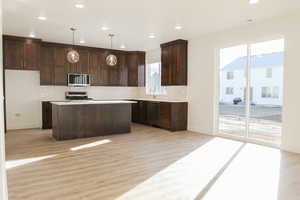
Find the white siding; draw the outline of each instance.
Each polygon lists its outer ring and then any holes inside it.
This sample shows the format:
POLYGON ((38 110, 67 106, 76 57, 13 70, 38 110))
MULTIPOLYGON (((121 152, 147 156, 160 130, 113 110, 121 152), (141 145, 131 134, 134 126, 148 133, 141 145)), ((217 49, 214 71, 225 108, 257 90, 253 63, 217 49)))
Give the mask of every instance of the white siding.
MULTIPOLYGON (((250 82, 253 93, 252 99, 252 103, 264 105, 282 105, 283 93, 283 66, 277 67, 269 67, 251 68, 251 75, 250 82), (269 87, 273 89, 274 87, 278 87, 279 91, 279 98, 262 98, 262 87, 269 87), (266 70, 272 68, 272 78, 266 78, 266 70)), ((220 73, 221 78, 220 85, 220 102, 227 103, 232 103, 234 98, 240 97, 244 102, 244 89, 246 86, 246 81, 245 74, 244 70, 234 70, 234 79, 231 80, 227 80, 227 72, 229 72, 225 70, 220 73), (226 87, 230 87, 234 88, 234 94, 230 95, 226 94, 226 87)))

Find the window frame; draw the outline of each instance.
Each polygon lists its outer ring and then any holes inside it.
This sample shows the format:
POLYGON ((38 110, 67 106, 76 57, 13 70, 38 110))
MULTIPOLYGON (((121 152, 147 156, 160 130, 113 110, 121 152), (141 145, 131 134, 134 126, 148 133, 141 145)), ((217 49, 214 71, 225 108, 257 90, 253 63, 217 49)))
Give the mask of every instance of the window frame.
POLYGON ((233 80, 234 78, 234 71, 227 71, 226 74, 226 80, 233 80), (230 75, 231 73, 231 77, 230 75))
POLYGON ((273 78, 273 69, 271 68, 266 68, 265 74, 265 78, 273 78))
POLYGON ((234 95, 234 88, 232 87, 226 87, 226 89, 225 94, 228 95, 234 95), (229 91, 230 91, 230 92, 229 93, 229 91))
POLYGON ((146 69, 145 72, 145 91, 146 95, 167 95, 167 92, 165 86, 162 86, 162 74, 161 62, 153 62, 151 63, 147 63, 146 69), (157 65, 158 63, 159 73, 159 80, 158 82, 159 86, 156 86, 159 88, 158 91, 153 92, 151 86, 149 86, 150 82, 150 77, 149 73, 151 73, 151 69, 152 65, 157 65))

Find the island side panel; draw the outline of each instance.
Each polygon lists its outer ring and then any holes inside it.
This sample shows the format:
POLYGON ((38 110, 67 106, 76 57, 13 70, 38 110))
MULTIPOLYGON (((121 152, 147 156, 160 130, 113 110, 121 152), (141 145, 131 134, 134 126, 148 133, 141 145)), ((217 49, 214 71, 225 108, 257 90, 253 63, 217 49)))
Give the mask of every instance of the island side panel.
POLYGON ((53 111, 54 111, 56 118, 53 123, 55 130, 53 130, 53 137, 58 140, 62 140, 79 138, 100 136, 114 134, 125 133, 129 133, 131 130, 131 104, 91 104, 87 105, 56 105, 53 111))
POLYGON ((52 104, 52 133, 53 137, 57 140, 59 140, 59 127, 58 122, 59 124, 58 117, 58 111, 59 107, 56 105, 52 104))
POLYGON ((131 132, 131 114, 132 110, 131 108, 132 104, 120 104, 117 106, 113 106, 112 111, 112 116, 113 120, 112 120, 115 134, 116 133, 126 133, 131 132))

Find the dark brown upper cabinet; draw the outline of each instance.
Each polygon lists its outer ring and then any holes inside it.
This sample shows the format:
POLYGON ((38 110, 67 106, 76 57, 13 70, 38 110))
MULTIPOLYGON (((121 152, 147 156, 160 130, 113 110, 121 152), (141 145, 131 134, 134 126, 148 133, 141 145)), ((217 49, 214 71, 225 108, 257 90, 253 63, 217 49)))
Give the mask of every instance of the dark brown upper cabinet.
POLYGON ((41 47, 41 58, 40 77, 40 85, 54 85, 54 56, 55 48, 46 44, 42 44, 41 47))
POLYGON ((91 83, 94 87, 95 86, 101 85, 100 74, 100 70, 102 57, 101 52, 94 49, 89 51, 89 63, 88 67, 89 73, 91 76, 91 83))
POLYGON ((44 42, 39 39, 35 39, 10 36, 4 36, 4 65, 6 69, 29 70, 40 70, 40 85, 56 85, 67 86, 67 73, 82 73, 91 75, 91 86, 145 86, 145 52, 136 51, 132 52, 99 48, 85 47, 81 46, 55 43, 49 42, 44 42), (67 53, 73 48, 79 52, 80 58, 79 62, 74 64, 67 62, 67 53), (111 53, 117 56, 118 60, 118 64, 115 66, 108 66, 106 63, 106 57, 111 53))
POLYGON ((54 81, 55 85, 63 85, 61 86, 67 85, 67 76, 69 68, 69 64, 66 57, 68 50, 68 48, 64 47, 56 46, 58 47, 54 47, 54 81))
POLYGON ((124 52, 120 54, 119 57, 120 67, 119 65, 120 81, 120 86, 127 86, 128 84, 128 69, 126 61, 127 54, 128 53, 124 52))
POLYGON ((4 35, 6 36, 3 36, 3 40, 4 46, 3 44, 4 60, 4 65, 5 69, 31 70, 39 70, 40 64, 40 54, 41 40, 37 39, 25 38, 21 37, 9 36, 4 35))
POLYGON ((129 55, 127 56, 128 74, 128 86, 145 86, 145 52, 141 52, 137 51, 135 52, 129 52, 129 55))
POLYGON ((162 73, 161 71, 162 77, 162 85, 166 86, 177 85, 187 85, 187 62, 188 42, 185 40, 177 40, 175 41, 170 42, 162 44, 161 45, 161 65, 162 73))

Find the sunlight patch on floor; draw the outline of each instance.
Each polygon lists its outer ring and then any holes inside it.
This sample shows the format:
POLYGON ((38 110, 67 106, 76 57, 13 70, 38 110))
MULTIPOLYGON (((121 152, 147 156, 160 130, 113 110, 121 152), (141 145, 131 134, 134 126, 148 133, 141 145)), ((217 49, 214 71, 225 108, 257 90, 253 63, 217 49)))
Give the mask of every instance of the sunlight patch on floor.
POLYGON ((50 158, 52 158, 57 155, 50 155, 46 156, 36 157, 31 158, 23 159, 16 160, 6 161, 6 169, 16 168, 14 167, 16 167, 25 165, 31 163, 43 160, 50 158))
POLYGON ((244 143, 218 138, 216 138, 211 140, 207 143, 169 166, 147 180, 121 196, 116 200, 127 200, 132 199, 139 200, 147 200, 162 199, 166 200, 173 199, 178 199, 191 200, 196 198, 197 196, 218 173, 235 154, 240 149, 244 143))
POLYGON ((206 194, 203 199, 204 200, 228 199, 233 200, 253 200, 257 199, 268 200, 277 200, 279 179, 281 154, 279 150, 252 144, 247 144, 224 172, 206 194))
POLYGON ((111 142, 111 140, 107 139, 103 140, 102 140, 95 142, 86 144, 71 148, 70 150, 73 151, 81 150, 84 149, 94 147, 99 145, 106 144, 111 142))

